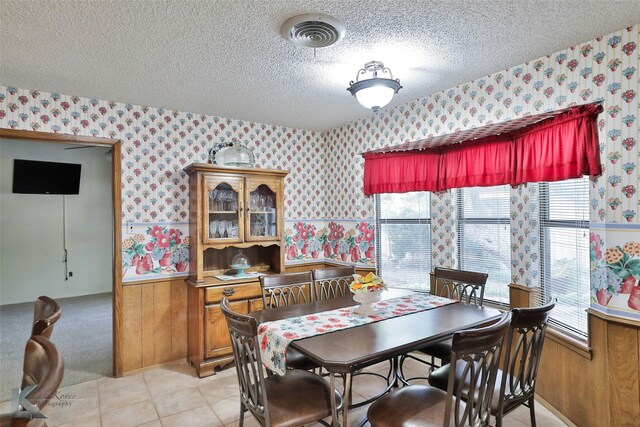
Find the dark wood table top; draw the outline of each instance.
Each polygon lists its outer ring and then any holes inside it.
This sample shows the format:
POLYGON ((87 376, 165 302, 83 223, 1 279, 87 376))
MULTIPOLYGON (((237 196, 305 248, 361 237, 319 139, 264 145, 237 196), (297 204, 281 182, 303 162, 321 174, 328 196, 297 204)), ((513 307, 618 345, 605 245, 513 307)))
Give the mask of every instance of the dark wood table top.
MULTIPOLYGON (((497 319, 501 315, 497 309, 478 307, 461 303, 455 303, 449 305, 368 324, 293 341, 290 346, 330 371, 336 373, 348 373, 366 366, 412 351, 450 336, 456 331, 477 326, 497 319)), ((305 304, 301 304, 250 313, 259 323, 304 315, 356 305, 351 296, 305 304)), ((383 300, 412 294, 409 290, 389 289, 383 293, 383 300)))

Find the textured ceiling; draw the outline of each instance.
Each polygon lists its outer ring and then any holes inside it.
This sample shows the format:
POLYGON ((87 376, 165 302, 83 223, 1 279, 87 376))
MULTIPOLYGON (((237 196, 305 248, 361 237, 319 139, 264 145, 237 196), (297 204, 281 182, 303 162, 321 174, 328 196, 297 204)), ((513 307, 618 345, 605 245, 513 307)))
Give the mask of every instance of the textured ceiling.
POLYGON ((0 1, 0 84, 193 112, 314 130, 327 129, 369 115, 345 89, 365 62, 379 59, 389 66, 404 87, 392 102, 393 106, 580 43, 640 22, 640 1, 572 0, 486 1, 480 0, 388 1, 205 0, 67 1, 40 0, 0 1), (305 13, 326 13, 346 23, 347 36, 337 45, 314 51, 291 44, 280 36, 280 27, 289 17, 305 13))

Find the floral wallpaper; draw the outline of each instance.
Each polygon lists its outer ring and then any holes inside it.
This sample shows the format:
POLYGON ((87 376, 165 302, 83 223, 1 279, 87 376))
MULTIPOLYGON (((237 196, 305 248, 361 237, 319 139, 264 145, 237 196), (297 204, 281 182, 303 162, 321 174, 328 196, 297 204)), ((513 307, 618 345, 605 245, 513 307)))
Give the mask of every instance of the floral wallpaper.
POLYGON ((432 193, 431 202, 431 228, 432 250, 432 268, 437 266, 448 268, 455 268, 457 261, 456 250, 446 250, 446 248, 454 248, 456 244, 456 230, 457 212, 454 194, 449 191, 432 193))
POLYGON ((519 185, 512 193, 510 198, 511 238, 511 256, 512 282, 529 286, 539 286, 541 274, 539 261, 540 259, 539 246, 540 233, 539 212, 539 188, 537 184, 519 185))
POLYGON ((179 229, 182 236, 188 236, 188 178, 182 169, 194 162, 207 162, 208 151, 214 144, 233 141, 244 143, 253 150, 258 167, 291 170, 285 181, 285 218, 324 218, 324 195, 321 191, 324 164, 323 141, 319 132, 289 128, 207 115, 39 91, 0 86, 0 127, 121 139, 122 143, 122 174, 123 268, 125 281, 140 278, 148 279, 154 275, 186 274, 183 255, 188 247, 188 240, 173 232, 171 245, 166 247, 162 239, 158 240, 155 226, 166 228, 166 232, 179 229), (132 226, 136 232, 131 233, 126 225, 132 226))
POLYGON ((602 158, 605 162, 606 176, 599 180, 594 195, 604 200, 593 203, 594 220, 613 222, 640 222, 637 214, 638 200, 636 192, 638 181, 637 161, 638 115, 638 25, 604 37, 511 68, 402 105, 328 131, 323 134, 327 147, 326 179, 334 184, 327 194, 329 217, 355 219, 366 216, 373 211, 373 198, 364 196, 362 191, 363 175, 363 160, 359 153, 370 150, 480 126, 488 123, 504 121, 521 116, 599 100, 603 101, 606 114, 602 114, 599 123, 602 158), (605 209, 609 201, 617 205, 616 209, 605 209))
MULTIPOLYGON (((259 167, 291 169, 286 181, 286 259, 290 263, 311 259, 325 259, 373 266, 375 232, 373 199, 362 195, 362 152, 540 112, 598 100, 603 102, 605 111, 598 120, 603 176, 593 181, 591 191, 591 221, 601 258, 592 259, 592 300, 595 308, 623 315, 638 314, 634 297, 624 292, 623 282, 637 284, 640 278, 632 262, 638 258, 633 245, 640 241, 640 200, 638 196, 638 109, 639 29, 636 25, 413 101, 321 133, 200 114, 0 86, 0 127, 118 138, 122 140, 123 243, 125 279, 144 278, 154 274, 184 274, 184 251, 188 246, 188 188, 183 168, 193 162, 206 162, 209 147, 224 141, 241 141, 254 151, 259 167), (613 273, 622 280, 619 287, 613 273), (124 224, 133 224, 132 233, 124 224)), ((534 186, 513 189, 511 196, 511 220, 512 281, 534 287, 539 281, 539 261, 534 186)), ((451 191, 432 196, 432 265, 456 266, 455 201, 451 191)))
MULTIPOLYGON (((598 120, 601 157, 604 167, 604 175, 592 181, 590 192, 590 220, 593 228, 598 228, 604 250, 613 249, 624 254, 625 244, 640 242, 640 200, 638 196, 638 164, 640 160, 638 146, 638 109, 639 29, 636 25, 537 59, 527 62, 381 112, 323 133, 327 151, 326 180, 332 183, 326 194, 330 218, 356 219, 369 217, 374 208, 374 198, 362 195, 363 160, 359 153, 406 142, 508 120, 530 114, 596 101, 603 101, 604 109, 598 120), (617 244, 620 235, 624 235, 626 240, 617 244), (618 224, 625 224, 624 232, 618 224)), ((535 286, 540 284, 540 267, 537 186, 532 184, 511 190, 511 275, 514 283, 535 286)), ((432 196, 432 229, 432 266, 456 264, 455 214, 453 190, 448 197, 441 194, 432 196)), ((630 297, 611 284, 613 274, 628 282, 640 280, 640 275, 625 268, 619 269, 608 263, 609 274, 592 274, 592 303, 595 308, 618 315, 629 315, 630 297), (596 297, 597 291, 606 288, 613 298, 596 297)), ((632 308, 632 317, 640 319, 640 312, 632 308)), ((632 254, 628 254, 627 263, 634 259, 632 254)))
POLYGON ((316 206, 322 206, 318 183, 322 178, 323 155, 321 134, 317 132, 199 114, 93 99, 0 86, 0 127, 122 139, 123 191, 123 222, 180 222, 188 219, 189 206, 186 175, 182 169, 194 162, 207 162, 209 149, 215 144, 227 141, 241 141, 253 151, 259 168, 290 169, 286 184, 286 217, 322 218, 323 212, 316 206))

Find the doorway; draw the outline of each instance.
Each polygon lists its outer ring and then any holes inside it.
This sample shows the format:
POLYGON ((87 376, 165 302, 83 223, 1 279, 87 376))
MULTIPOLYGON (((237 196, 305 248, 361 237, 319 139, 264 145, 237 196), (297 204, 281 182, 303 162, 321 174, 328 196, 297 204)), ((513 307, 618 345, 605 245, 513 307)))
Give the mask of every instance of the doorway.
MULTIPOLYGON (((84 167, 82 178, 88 178, 102 168, 103 187, 96 189, 102 195, 93 195, 106 200, 106 209, 97 209, 94 201, 79 203, 79 196, 41 195, 37 196, 41 202, 46 202, 42 209, 33 209, 13 219, 17 222, 36 221, 35 225, 51 231, 35 233, 30 239, 41 239, 43 248, 53 242, 56 247, 53 256, 56 263, 52 268, 48 284, 45 278, 33 279, 32 272, 40 268, 41 277, 43 272, 37 256, 19 261, 24 278, 31 277, 33 282, 38 281, 37 293, 54 297, 62 305, 63 315, 55 328, 51 339, 60 349, 66 364, 65 385, 86 381, 93 375, 121 376, 119 359, 121 288, 121 189, 120 140, 0 129, 0 137, 4 146, 12 145, 26 151, 28 146, 39 146, 37 151, 58 152, 49 160, 72 163, 93 159, 94 164, 84 167), (98 242, 107 242, 96 255, 102 267, 97 266, 97 260, 85 257, 92 238, 98 252, 98 242), (91 222, 89 217, 103 216, 101 225, 80 231, 79 222, 91 222), (64 263, 63 249, 68 249, 67 264, 64 263), (103 356, 92 361, 91 353, 103 356), (87 271, 94 271, 94 276, 87 276, 87 271), (56 281, 63 283, 62 288, 57 287, 56 281)), ((29 280, 23 280, 17 286, 15 292, 1 292, 0 301, 3 325, 13 329, 1 332, 3 358, 6 352, 17 354, 20 360, 16 371, 21 372, 22 358, 33 315, 33 302, 38 295, 33 296, 30 302, 20 302, 22 288, 30 288, 29 280), (7 339, 20 336, 24 342, 11 345, 7 339)), ((8 239, 11 244, 19 244, 20 236, 13 236, 10 229, 4 226, 3 247, 8 239)), ((11 176, 8 183, 3 183, 3 193, 11 192, 11 176)), ((8 153, 3 149, 3 162, 8 153)), ((41 261, 48 255, 40 254, 41 261)))

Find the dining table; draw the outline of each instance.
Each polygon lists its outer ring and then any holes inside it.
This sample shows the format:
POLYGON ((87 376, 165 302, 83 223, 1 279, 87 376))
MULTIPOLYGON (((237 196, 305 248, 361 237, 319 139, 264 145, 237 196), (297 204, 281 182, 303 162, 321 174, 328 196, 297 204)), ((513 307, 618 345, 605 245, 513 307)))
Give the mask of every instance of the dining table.
MULTIPOLYGON (((342 376, 344 383, 343 392, 342 425, 347 426, 348 414, 350 403, 352 377, 355 372, 367 367, 385 361, 396 359, 402 355, 450 337, 457 331, 476 327, 497 320, 501 313, 496 309, 458 302, 452 302, 437 308, 414 312, 369 323, 294 340, 289 343, 289 347, 304 355, 328 372, 332 389, 336 389, 336 376, 342 376)), ((330 299, 258 311, 249 313, 260 325, 272 322, 352 307, 354 317, 363 315, 357 304, 350 295, 330 299)), ((401 289, 387 289, 382 294, 382 301, 418 295, 420 291, 401 289)), ((334 427, 340 425, 336 399, 332 393, 332 414, 334 427)), ((393 363, 393 377, 398 378, 397 363, 393 363)))

